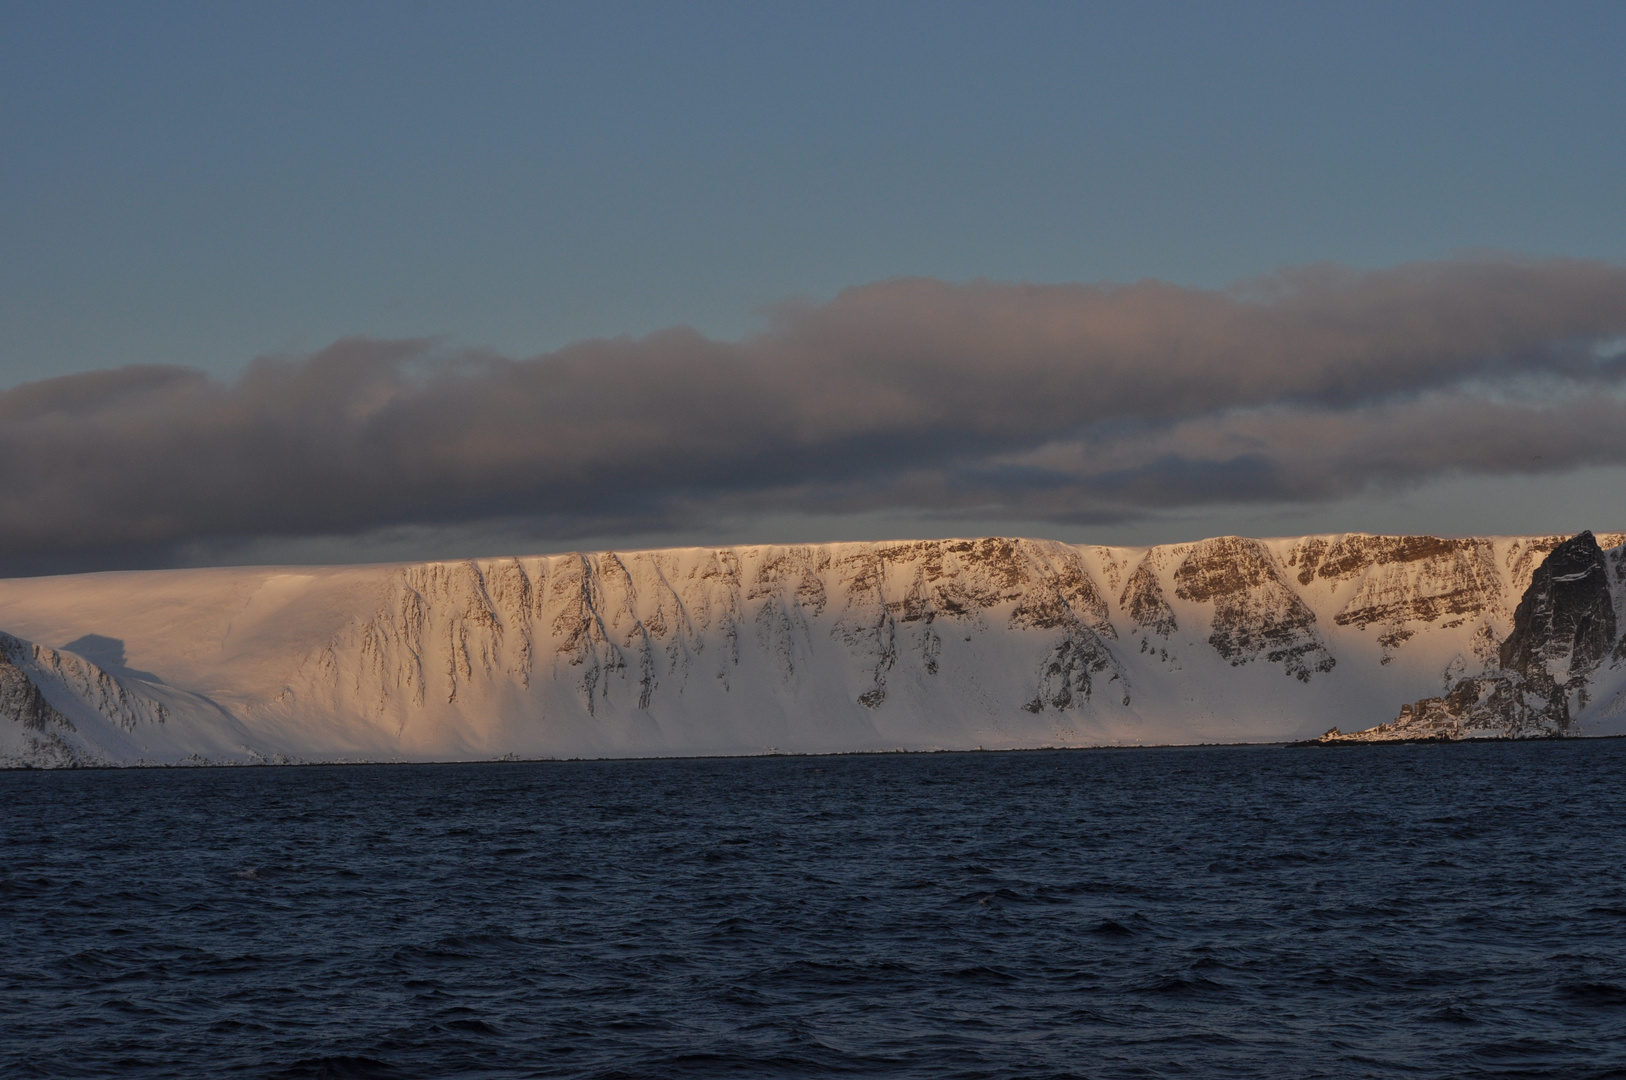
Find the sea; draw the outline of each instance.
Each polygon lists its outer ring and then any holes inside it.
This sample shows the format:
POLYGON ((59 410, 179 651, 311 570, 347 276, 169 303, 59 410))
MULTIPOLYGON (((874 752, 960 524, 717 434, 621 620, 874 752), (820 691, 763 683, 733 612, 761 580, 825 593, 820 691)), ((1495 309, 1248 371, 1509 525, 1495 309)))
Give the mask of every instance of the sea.
POLYGON ((0 1077, 149 1077, 725 1077, 1626 1077, 1626 740, 1507 743, 1219 747, 712 759, 0 772, 0 1077))

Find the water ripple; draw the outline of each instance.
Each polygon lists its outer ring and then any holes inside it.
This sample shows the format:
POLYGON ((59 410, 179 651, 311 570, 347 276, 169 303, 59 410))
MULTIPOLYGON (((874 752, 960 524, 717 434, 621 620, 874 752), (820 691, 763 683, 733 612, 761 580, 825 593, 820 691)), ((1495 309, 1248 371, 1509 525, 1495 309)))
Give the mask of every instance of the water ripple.
POLYGON ((1626 1077, 1626 824, 1617 812, 1626 741, 1561 743, 1296 749, 1278 747, 777 759, 0 774, 0 1076, 19 1077, 897 1077, 1626 1077))

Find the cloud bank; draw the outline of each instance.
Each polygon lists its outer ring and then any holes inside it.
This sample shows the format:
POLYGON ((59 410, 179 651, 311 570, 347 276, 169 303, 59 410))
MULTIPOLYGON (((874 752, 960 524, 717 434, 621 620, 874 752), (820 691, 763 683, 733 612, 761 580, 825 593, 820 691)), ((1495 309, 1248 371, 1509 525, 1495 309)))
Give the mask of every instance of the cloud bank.
POLYGON ((260 359, 230 383, 181 367, 136 367, 53 378, 0 393, 0 443, 8 478, 0 493, 0 558, 8 565, 119 564, 206 539, 360 534, 383 527, 529 518, 558 537, 686 526, 720 513, 906 508, 1073 522, 1119 520, 1165 509, 1226 502, 1327 500, 1381 485, 1407 485, 1454 471, 1503 474, 1626 462, 1626 268, 1592 261, 1496 259, 1417 264, 1364 273, 1328 267, 1297 268, 1220 292, 1159 283, 1040 285, 899 279, 846 290, 825 304, 787 303, 772 311, 765 332, 731 343, 679 328, 636 339, 591 340, 526 360, 444 348, 431 341, 343 340, 309 357, 260 359))

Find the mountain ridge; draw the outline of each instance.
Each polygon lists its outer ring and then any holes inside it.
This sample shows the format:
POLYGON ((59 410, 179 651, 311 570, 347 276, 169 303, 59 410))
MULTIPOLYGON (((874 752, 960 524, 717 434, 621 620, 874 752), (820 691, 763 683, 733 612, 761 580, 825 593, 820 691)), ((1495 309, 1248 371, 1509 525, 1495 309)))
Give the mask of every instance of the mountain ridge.
POLYGON ((1337 738, 1614 733, 1626 730, 1626 581, 1621 534, 1590 535, 1580 578, 1547 563, 1570 558, 1581 536, 1443 538, 1340 534, 1263 539, 1230 536, 1140 549, 1009 538, 659 549, 342 567, 257 567, 0 580, 0 766, 625 756, 1301 740, 1335 729, 1337 738), (1587 589, 1586 662, 1548 685, 1532 665, 1554 663, 1547 638, 1576 631, 1568 602, 1521 608, 1533 586, 1567 597, 1578 581, 1587 589), (1496 681, 1523 709, 1517 721, 1488 705, 1496 681), (118 652, 99 664, 65 646, 88 641, 118 652), (50 720, 23 683, 65 722, 50 720))

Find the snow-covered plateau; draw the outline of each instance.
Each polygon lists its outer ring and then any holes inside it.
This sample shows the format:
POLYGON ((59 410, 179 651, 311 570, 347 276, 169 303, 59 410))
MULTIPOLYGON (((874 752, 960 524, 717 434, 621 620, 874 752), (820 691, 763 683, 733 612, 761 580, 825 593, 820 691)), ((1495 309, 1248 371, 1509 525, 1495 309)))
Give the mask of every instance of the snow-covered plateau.
POLYGON ((32 767, 744 754, 1273 741, 1626 734, 1626 535, 1440 539, 1352 534, 1265 540, 1229 537, 1145 549, 1005 538, 618 552, 360 567, 273 567, 123 572, 0 581, 0 766, 32 767))

